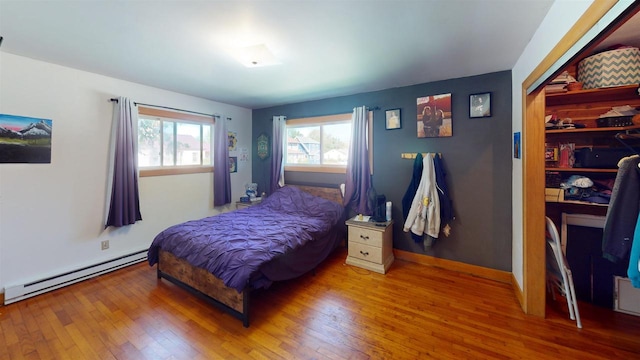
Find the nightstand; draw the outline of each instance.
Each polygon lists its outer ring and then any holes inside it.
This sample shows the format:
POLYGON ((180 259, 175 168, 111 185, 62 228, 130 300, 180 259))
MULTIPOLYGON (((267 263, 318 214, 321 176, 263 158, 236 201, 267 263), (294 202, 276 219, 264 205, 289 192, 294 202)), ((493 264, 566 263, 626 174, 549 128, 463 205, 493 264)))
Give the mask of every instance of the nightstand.
POLYGON ((348 256, 346 260, 347 264, 367 269, 384 275, 394 261, 393 248, 393 220, 380 223, 357 221, 355 217, 345 222, 348 227, 348 256))
POLYGON ((236 209, 240 209, 252 206, 253 205, 259 204, 262 201, 244 202, 237 201, 236 204, 236 209))

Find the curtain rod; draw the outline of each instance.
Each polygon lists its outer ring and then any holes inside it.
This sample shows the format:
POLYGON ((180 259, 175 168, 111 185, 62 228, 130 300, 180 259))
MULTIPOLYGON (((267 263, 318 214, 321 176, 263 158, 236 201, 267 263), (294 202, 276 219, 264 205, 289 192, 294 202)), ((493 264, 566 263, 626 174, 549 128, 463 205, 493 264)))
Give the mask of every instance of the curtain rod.
MULTIPOLYGON (((371 107, 371 108, 366 106, 364 107, 368 110, 366 111, 371 111, 380 110, 380 108, 379 106, 371 107)), ((329 116, 336 115, 349 114, 347 113, 336 113, 338 114, 321 115, 319 116, 329 116)), ((268 120, 271 121, 274 119, 272 118, 268 120)), ((286 118, 287 118, 287 116, 283 116, 286 118)))
MULTIPOLYGON (((221 115, 213 114, 209 114, 198 112, 169 107, 164 106, 156 105, 141 103, 134 102, 135 107, 136 106, 140 105, 144 106, 148 106, 157 108, 161 108, 171 110, 201 115, 217 118, 221 118, 221 115)), ((118 102, 118 98, 111 98, 110 101, 114 102, 118 102)), ((232 120, 233 119, 229 117, 225 118, 228 120, 232 120)))

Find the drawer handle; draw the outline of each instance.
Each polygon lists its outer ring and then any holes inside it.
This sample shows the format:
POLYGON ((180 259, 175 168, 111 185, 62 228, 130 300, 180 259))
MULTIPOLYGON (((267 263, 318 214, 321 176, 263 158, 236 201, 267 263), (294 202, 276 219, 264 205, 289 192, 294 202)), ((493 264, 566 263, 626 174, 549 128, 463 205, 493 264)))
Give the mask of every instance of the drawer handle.
POLYGON ((367 256, 370 254, 367 252, 363 252, 365 251, 360 250, 360 252, 363 256, 367 256))
POLYGON ((360 238, 364 240, 369 240, 369 236, 360 235, 360 238))

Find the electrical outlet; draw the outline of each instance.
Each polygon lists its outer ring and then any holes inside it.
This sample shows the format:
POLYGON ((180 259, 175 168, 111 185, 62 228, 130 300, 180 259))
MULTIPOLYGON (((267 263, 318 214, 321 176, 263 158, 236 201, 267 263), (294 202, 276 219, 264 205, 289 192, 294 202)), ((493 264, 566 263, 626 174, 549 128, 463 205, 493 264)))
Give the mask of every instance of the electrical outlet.
POLYGON ((101 242, 101 250, 105 250, 109 249, 109 240, 105 240, 101 242))

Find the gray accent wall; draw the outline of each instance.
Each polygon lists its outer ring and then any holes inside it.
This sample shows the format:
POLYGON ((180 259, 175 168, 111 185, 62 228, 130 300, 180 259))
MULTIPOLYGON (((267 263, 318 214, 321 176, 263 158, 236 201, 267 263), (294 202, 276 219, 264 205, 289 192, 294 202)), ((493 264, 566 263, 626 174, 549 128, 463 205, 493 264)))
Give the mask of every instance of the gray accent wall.
MULTIPOLYGON (((402 250, 504 271, 511 271, 512 206, 511 185, 513 148, 512 120, 511 70, 493 73, 340 97, 253 110, 253 148, 252 171, 253 181, 259 184, 260 192, 269 188, 270 157, 264 160, 258 158, 255 150, 257 137, 264 132, 271 138, 272 116, 283 115, 290 119, 352 112, 353 108, 364 105, 374 110, 373 131, 373 184, 378 194, 382 194, 393 203, 394 235, 394 248, 402 250), (425 250, 421 243, 415 243, 409 234, 403 231, 402 199, 410 183, 413 169, 413 160, 401 159, 401 152, 441 152, 447 175, 447 182, 455 213, 450 236, 440 235, 431 249, 425 250), (417 97, 452 93, 452 117, 453 137, 417 138, 417 97), (469 94, 491 92, 491 118, 469 118, 469 94), (401 129, 385 130, 385 110, 401 108, 401 129)), ((333 185, 344 182, 344 175, 311 173, 287 172, 284 179, 289 183, 333 185)))

